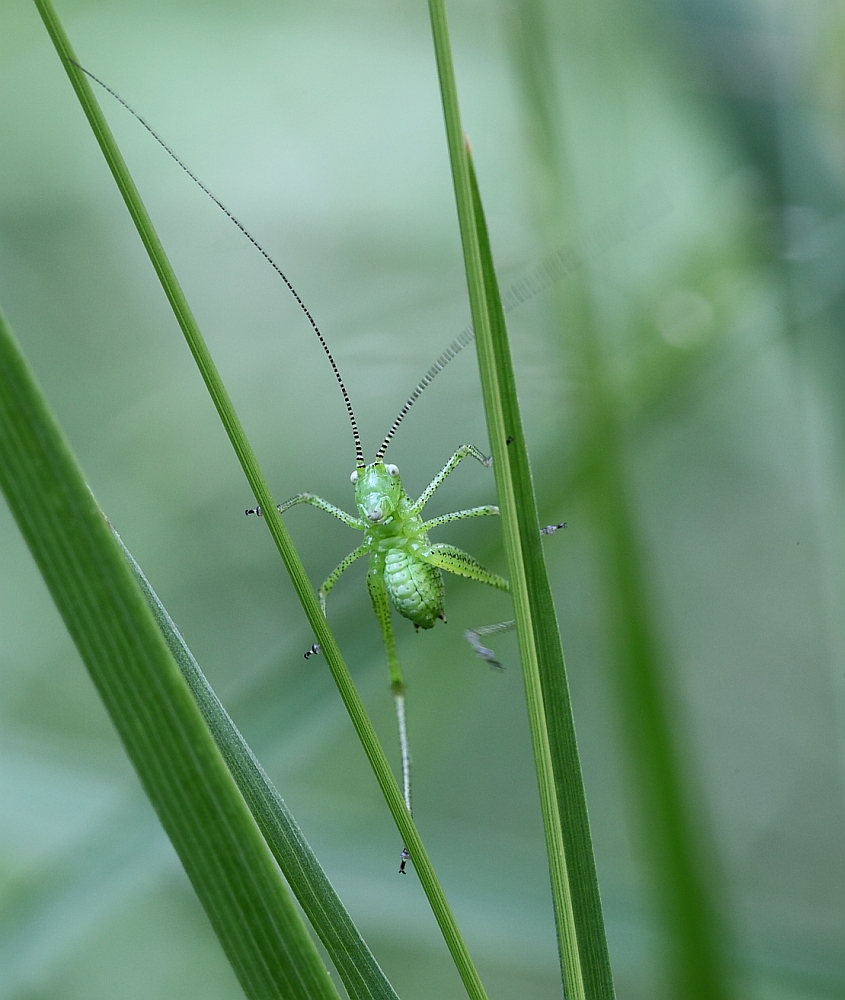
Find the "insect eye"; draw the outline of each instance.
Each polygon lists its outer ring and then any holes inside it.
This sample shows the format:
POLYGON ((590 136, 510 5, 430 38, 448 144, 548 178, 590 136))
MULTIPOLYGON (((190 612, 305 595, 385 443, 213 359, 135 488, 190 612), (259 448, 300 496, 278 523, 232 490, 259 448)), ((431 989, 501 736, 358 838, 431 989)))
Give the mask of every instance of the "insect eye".
POLYGON ((357 484, 359 476, 357 468, 351 473, 350 480, 353 485, 357 484))
POLYGON ((388 474, 393 477, 399 477, 399 470, 397 466, 393 464, 386 464, 385 468, 388 474))

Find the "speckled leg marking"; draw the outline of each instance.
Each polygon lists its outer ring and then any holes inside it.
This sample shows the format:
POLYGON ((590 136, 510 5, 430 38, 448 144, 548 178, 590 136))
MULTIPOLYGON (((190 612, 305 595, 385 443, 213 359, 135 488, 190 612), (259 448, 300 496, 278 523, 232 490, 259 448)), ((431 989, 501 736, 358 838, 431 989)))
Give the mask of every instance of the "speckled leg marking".
POLYGON ((431 546, 420 553, 419 557, 423 561, 453 574, 472 579, 478 582, 485 583, 504 591, 509 591, 509 582, 502 577, 488 570, 473 557, 457 547, 442 543, 431 546))

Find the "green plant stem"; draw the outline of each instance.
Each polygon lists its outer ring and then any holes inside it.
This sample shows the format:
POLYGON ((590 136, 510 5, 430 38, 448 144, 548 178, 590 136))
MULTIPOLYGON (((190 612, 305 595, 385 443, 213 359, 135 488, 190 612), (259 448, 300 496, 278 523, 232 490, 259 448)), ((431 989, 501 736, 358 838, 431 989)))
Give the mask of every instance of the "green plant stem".
MULTIPOLYGON (((703 803, 683 754, 683 735, 673 714, 669 670, 655 617, 647 562, 637 532, 626 468, 625 439, 631 424, 620 419, 620 402, 602 345, 587 285, 570 292, 566 306, 559 302, 560 322, 582 377, 578 477, 587 494, 601 548, 614 678, 632 774, 634 807, 639 814, 643 846, 651 857, 664 934, 670 948, 675 995, 686 1000, 729 1000, 734 995, 727 956, 727 932, 713 887, 703 803)), ((567 219, 563 193, 572 188, 571 173, 559 148, 561 114, 552 88, 556 73, 548 43, 551 31, 542 6, 530 0, 517 0, 512 26, 519 79, 523 88, 538 176, 545 182, 538 198, 537 214, 555 242, 567 219)))
POLYGON ((569 1000, 586 1000, 586 981, 596 985, 590 997, 611 997, 613 993, 578 756, 555 614, 539 539, 539 528, 502 310, 481 204, 461 125, 443 0, 429 0, 433 34, 479 363, 513 597, 548 858, 563 981, 569 1000), (555 726, 554 754, 550 738, 549 721, 555 726), (547 694, 557 703, 547 705, 547 694))
POLYGON ((298 555, 280 516, 236 413, 126 165, 84 74, 77 67, 77 58, 49 0, 34 0, 143 242, 258 504, 266 514, 264 519, 289 574, 296 593, 327 662, 339 692, 422 885, 469 996, 475 1000, 486 998, 485 991, 390 767, 317 600, 298 555))

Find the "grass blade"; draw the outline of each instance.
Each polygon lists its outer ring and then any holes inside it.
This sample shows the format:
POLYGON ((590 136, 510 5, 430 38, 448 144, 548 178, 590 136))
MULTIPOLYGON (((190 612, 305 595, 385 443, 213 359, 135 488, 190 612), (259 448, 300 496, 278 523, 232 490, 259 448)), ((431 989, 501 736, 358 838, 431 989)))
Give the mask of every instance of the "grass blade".
POLYGON ((5 322, 0 315, 0 486, 150 799, 177 852, 248 998, 332 999, 338 996, 259 832, 183 680, 128 567, 5 322))
POLYGON ((462 135, 443 0, 429 0, 460 225, 485 404, 509 567, 548 855, 563 980, 568 998, 612 998, 614 993, 574 727, 557 622, 541 548, 538 517, 522 429, 503 312, 481 202, 471 160, 462 135))
POLYGON ((169 648, 187 683, 217 745, 268 845, 294 894, 327 950, 352 1000, 397 1000, 397 996, 348 914, 286 805, 211 687, 180 633, 138 564, 115 532, 116 540, 121 547, 169 648))
POLYGON ((94 95, 82 71, 50 0, 34 0, 143 242, 240 463, 287 570, 372 769, 418 875, 433 912, 469 996, 474 1000, 487 997, 429 858, 380 743, 314 593, 301 560, 292 543, 234 408, 147 212, 94 95))
POLYGON ((569 880, 569 887, 585 996, 606 999, 615 996, 573 716, 558 623, 543 554, 531 473, 524 439, 507 336, 484 217, 473 166, 470 159, 471 178, 486 287, 491 308, 493 361, 498 378, 504 425, 511 443, 506 446, 519 532, 510 544, 519 546, 525 573, 525 590, 532 613, 531 622, 535 651, 539 697, 533 693, 529 706, 544 717, 536 724, 546 729, 569 880))

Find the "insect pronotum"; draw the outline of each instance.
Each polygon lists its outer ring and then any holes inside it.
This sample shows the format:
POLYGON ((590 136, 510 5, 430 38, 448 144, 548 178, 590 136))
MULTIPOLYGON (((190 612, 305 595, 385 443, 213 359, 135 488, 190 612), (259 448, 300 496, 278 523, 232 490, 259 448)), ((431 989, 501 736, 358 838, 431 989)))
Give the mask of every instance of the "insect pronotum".
MULTIPOLYGON (((371 463, 366 463, 358 427, 346 386, 322 332, 287 276, 232 212, 209 190, 138 112, 101 80, 77 63, 78 68, 116 99, 139 122, 244 235, 281 278, 306 317, 326 355, 343 396, 352 431, 356 465, 351 475, 357 511, 357 517, 310 493, 300 493, 277 507, 282 514, 299 503, 310 504, 332 515, 351 528, 363 532, 363 542, 340 562, 319 588, 319 601, 325 616, 327 597, 344 571, 362 557, 368 556, 367 586, 384 642, 398 726, 404 799, 408 812, 412 812, 410 756, 405 711, 405 683, 395 644, 390 607, 418 628, 431 629, 438 619, 445 621, 445 600, 442 570, 508 592, 509 582, 457 547, 429 540, 429 531, 442 525, 467 518, 498 515, 498 507, 489 505, 467 508, 424 521, 421 512, 441 484, 465 457, 472 457, 487 467, 492 461, 472 444, 461 445, 415 501, 403 489, 398 467, 384 461, 387 448, 407 413, 440 371, 474 338, 469 326, 443 352, 419 382, 401 408, 371 463)), ((524 281, 510 292, 511 308, 578 266, 577 259, 559 254, 545 262, 533 285, 524 281)), ((511 621, 464 632, 476 653, 491 665, 499 666, 494 654, 480 639, 513 628, 511 621)), ((409 854, 403 847, 399 871, 404 875, 409 854)), ((567 525, 559 524, 540 529, 547 535, 567 525)), ((305 654, 306 658, 321 652, 315 643, 305 654)), ((245 513, 261 516, 261 508, 251 508, 245 513)))

